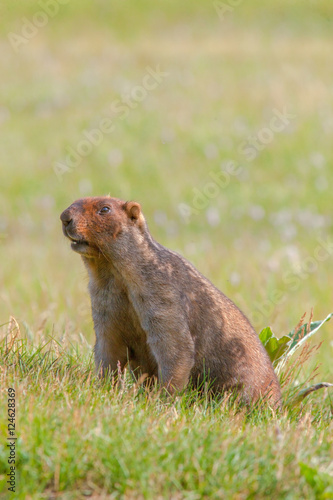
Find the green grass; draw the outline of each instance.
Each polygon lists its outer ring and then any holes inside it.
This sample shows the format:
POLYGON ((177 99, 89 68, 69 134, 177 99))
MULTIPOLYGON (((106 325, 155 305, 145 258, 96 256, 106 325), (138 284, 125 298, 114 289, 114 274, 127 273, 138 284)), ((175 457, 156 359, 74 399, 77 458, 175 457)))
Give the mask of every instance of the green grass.
MULTIPOLYGON (((97 494, 101 498, 288 498, 331 498, 333 487, 330 464, 332 460, 332 416, 329 396, 314 397, 303 411, 285 410, 277 414, 266 408, 248 411, 225 398, 211 399, 207 393, 200 396, 190 391, 174 399, 168 400, 154 388, 147 392, 134 383, 130 376, 124 376, 116 387, 96 379, 92 372, 92 362, 89 347, 76 349, 51 340, 46 344, 33 347, 29 341, 17 339, 9 352, 3 343, 1 351, 6 367, 3 373, 3 386, 16 387, 18 439, 17 443, 18 469, 17 482, 18 498, 50 498, 58 493, 61 498, 80 498, 97 494)), ((0 468, 6 470, 7 450, 2 448, 0 454, 0 468)), ((6 393, 2 392, 2 407, 6 406, 6 393)), ((1 428, 6 435, 6 422, 1 422, 1 428)))
MULTIPOLYGON (((33 0, 19 0, 0 5, 0 132, 0 325, 16 317, 25 343, 19 363, 1 353, 1 407, 6 407, 7 388, 13 384, 17 393, 19 492, 22 498, 52 498, 52 491, 60 491, 59 498, 80 498, 84 492, 100 497, 145 498, 282 498, 331 498, 332 429, 330 392, 321 391, 310 397, 302 411, 272 415, 255 413, 249 416, 223 403, 201 401, 195 394, 191 406, 186 395, 173 402, 162 401, 154 391, 150 398, 128 385, 121 394, 99 384, 90 374, 93 333, 86 274, 80 261, 62 237, 59 213, 80 196, 105 194, 140 201, 154 238, 188 258, 252 319, 258 332, 269 324, 277 337, 288 333, 304 312, 314 309, 314 319, 322 319, 333 310, 332 253, 317 259, 318 239, 333 240, 331 187, 333 182, 332 115, 332 3, 328 0, 314 1, 242 2, 221 21, 212 2, 140 2, 71 0, 17 53, 10 47, 8 32, 22 33, 23 17, 31 21, 40 8, 33 0), (115 130, 59 182, 52 167, 83 139, 83 130, 95 128, 103 118, 111 116, 110 105, 143 81, 148 68, 159 67, 169 75, 123 119, 114 115, 115 130), (242 175, 234 176, 187 222, 178 210, 182 203, 192 207, 195 190, 203 191, 215 173, 231 159, 242 168, 242 175), (296 117, 250 162, 241 152, 240 145, 269 125, 276 109, 285 109, 296 117), (38 351, 50 335, 57 340, 69 338, 74 347, 65 343, 59 360, 54 365, 38 351)), ((332 321, 323 326, 320 339, 325 342, 296 377, 300 384, 310 377, 315 364, 320 364, 313 381, 332 381, 332 321)), ((0 448, 2 485, 7 469, 5 448, 0 448)), ((2 339, 7 333, 7 324, 0 329, 2 339)), ((1 428, 7 436, 6 420, 1 421, 1 428)))

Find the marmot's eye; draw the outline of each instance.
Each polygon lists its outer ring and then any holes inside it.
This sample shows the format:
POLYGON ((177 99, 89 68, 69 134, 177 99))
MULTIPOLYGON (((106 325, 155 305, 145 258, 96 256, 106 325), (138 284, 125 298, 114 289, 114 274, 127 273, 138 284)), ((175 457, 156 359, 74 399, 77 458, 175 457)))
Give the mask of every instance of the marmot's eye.
POLYGON ((100 215, 101 214, 104 214, 110 212, 111 209, 109 208, 111 207, 105 206, 99 210, 100 215))

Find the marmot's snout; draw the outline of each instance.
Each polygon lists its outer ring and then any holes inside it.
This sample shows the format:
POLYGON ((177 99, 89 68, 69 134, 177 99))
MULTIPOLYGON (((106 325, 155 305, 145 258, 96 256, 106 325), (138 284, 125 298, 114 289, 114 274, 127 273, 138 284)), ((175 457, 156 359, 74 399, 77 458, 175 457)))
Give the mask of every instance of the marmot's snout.
POLYGON ((71 237, 71 234, 75 233, 75 226, 73 218, 73 214, 71 208, 72 207, 70 207, 65 210, 61 214, 60 218, 62 222, 62 226, 63 232, 66 237, 71 237))
MULTIPOLYGON (((83 235, 78 234, 74 215, 72 206, 63 211, 60 217, 62 223, 62 227, 64 235, 71 240, 71 242, 75 244, 80 243, 87 243, 82 236, 83 235)), ((73 244, 72 247, 73 249, 73 244)))
POLYGON ((60 216, 60 218, 62 222, 65 227, 72 221, 72 216, 70 208, 66 208, 68 209, 64 210, 60 216))

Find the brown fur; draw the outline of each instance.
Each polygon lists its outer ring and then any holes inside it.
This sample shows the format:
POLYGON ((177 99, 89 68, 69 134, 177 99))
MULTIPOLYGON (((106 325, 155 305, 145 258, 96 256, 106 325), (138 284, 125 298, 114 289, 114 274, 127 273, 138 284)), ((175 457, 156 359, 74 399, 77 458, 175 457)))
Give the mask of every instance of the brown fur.
POLYGON ((247 319, 234 303, 221 292, 183 257, 157 243, 150 234, 139 204, 108 197, 96 197, 77 200, 61 214, 64 234, 79 243, 72 243, 72 248, 80 253, 89 275, 89 287, 96 338, 95 351, 96 368, 103 373, 107 371, 116 372, 118 362, 122 368, 129 362, 130 367, 149 377, 157 377, 170 393, 182 389, 191 381, 195 386, 201 382, 205 374, 209 376, 214 391, 238 389, 246 402, 255 401, 261 396, 269 397, 273 406, 278 405, 281 397, 280 387, 269 358, 256 333, 247 319))

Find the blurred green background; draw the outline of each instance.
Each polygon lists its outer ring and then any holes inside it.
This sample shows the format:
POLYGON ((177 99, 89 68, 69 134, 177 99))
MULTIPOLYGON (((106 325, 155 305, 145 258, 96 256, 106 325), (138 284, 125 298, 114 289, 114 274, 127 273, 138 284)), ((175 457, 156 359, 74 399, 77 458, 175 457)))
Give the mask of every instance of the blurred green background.
MULTIPOLYGON (((189 259, 250 317, 258 330, 269 324, 278 335, 288 332, 305 312, 314 308, 314 319, 322 319, 333 310, 332 147, 333 119, 333 93, 332 78, 333 6, 331 0, 262 2, 197 2, 100 0, 43 1, 19 0, 0 5, 0 134, 0 284, 0 325, 14 315, 30 337, 51 334, 61 339, 64 333, 81 341, 80 333, 93 344, 93 334, 86 274, 79 257, 71 251, 62 234, 59 214, 78 197, 107 194, 140 202, 154 238, 189 259), (114 130, 103 137, 71 170, 56 176, 55 166, 66 161, 67 157, 104 118, 112 119, 114 130), (212 187, 212 175, 220 175, 233 160, 235 169, 221 188, 212 187), (157 68, 165 74, 154 88, 141 90, 147 74, 157 68), (279 131, 272 131, 272 120, 280 112, 293 116, 279 131), (252 159, 244 151, 250 140, 259 144, 252 159), (330 244, 328 251, 320 250, 319 237, 330 244), (118 103, 127 103, 121 115, 118 103)), ((330 322, 323 329, 324 346, 318 354, 324 375, 332 371, 333 330, 330 322)))

